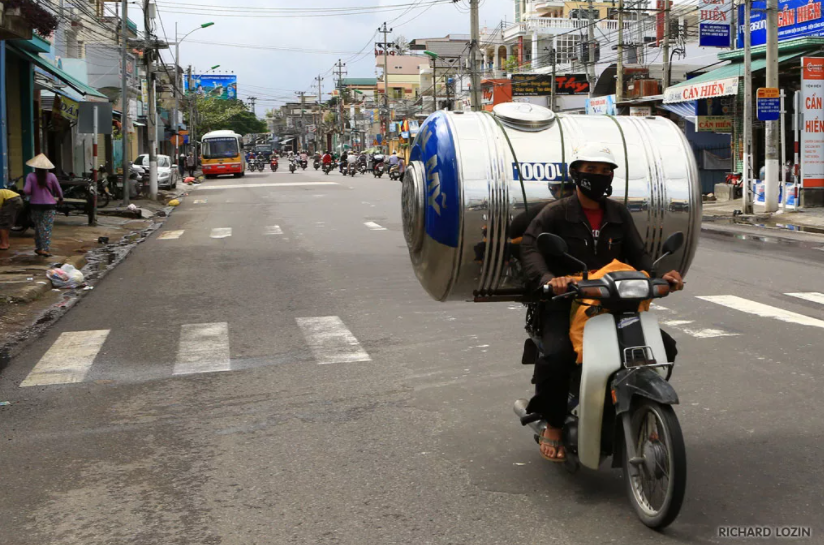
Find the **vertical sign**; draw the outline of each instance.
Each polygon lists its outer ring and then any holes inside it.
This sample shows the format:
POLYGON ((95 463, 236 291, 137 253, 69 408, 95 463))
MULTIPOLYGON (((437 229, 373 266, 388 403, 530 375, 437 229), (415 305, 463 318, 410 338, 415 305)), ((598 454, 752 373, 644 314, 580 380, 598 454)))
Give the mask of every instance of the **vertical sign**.
POLYGON ((781 110, 780 103, 780 90, 777 88, 759 88, 757 91, 756 101, 757 119, 764 121, 776 121, 780 119, 780 114, 781 110))
POLYGON ((802 115, 801 146, 801 154, 802 188, 819 187, 824 187, 824 58, 816 57, 802 57, 801 111, 802 115))
POLYGON ((664 36, 665 14, 665 0, 656 0, 656 46, 660 46, 664 36))
POLYGON ((731 39, 731 15, 732 5, 731 0, 699 0, 698 4, 699 12, 699 46, 729 48, 731 39))

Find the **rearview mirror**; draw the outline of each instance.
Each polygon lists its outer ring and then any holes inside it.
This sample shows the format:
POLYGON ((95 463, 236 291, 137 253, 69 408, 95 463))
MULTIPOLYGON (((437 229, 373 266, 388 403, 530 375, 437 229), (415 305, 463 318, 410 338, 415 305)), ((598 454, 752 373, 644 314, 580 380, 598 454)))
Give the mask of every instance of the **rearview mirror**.
POLYGON ((663 253, 672 254, 676 252, 683 245, 684 241, 684 236, 683 232, 678 232, 674 233, 667 238, 662 247, 663 253))
POLYGON ((541 233, 537 239, 537 246, 543 255, 553 257, 559 257, 565 255, 568 251, 568 246, 564 239, 557 235, 550 233, 541 233))

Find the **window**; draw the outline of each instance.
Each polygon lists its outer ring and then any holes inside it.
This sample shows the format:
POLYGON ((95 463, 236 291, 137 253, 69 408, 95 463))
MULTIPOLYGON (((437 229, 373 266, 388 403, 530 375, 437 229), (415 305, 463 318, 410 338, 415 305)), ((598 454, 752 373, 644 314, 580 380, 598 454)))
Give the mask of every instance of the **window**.
POLYGON ((168 157, 166 156, 159 156, 157 157, 158 167, 169 168, 170 166, 170 162, 168 157))
POLYGON ((207 159, 226 158, 233 157, 238 155, 238 143, 236 139, 231 137, 226 137, 222 138, 211 138, 203 142, 202 149, 203 158, 207 159))

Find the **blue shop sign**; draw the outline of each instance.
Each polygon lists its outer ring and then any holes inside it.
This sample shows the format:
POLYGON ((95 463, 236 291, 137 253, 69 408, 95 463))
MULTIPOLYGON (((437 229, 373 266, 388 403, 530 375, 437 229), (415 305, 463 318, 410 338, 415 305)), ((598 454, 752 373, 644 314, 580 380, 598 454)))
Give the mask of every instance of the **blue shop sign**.
MULTIPOLYGON (((822 18, 822 2, 806 0, 779 0, 778 9, 778 40, 782 41, 801 37, 824 36, 824 18, 822 18)), ((766 44, 766 2, 762 0, 754 0, 751 6, 751 46, 757 46, 766 44)), ((744 7, 740 4, 738 14, 738 26, 737 47, 743 47, 744 41, 744 7)))

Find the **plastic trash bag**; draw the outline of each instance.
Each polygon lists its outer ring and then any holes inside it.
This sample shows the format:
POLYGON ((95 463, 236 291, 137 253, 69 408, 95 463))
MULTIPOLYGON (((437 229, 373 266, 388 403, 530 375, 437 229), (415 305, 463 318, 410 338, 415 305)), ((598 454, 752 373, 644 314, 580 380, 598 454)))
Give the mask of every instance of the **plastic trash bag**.
POLYGON ((63 267, 50 269, 45 273, 55 288, 70 289, 76 288, 82 286, 85 281, 83 273, 70 264, 64 264, 63 267))
POLYGON ((172 200, 168 202, 168 206, 170 206, 174 207, 179 205, 180 203, 181 202, 177 199, 172 199, 172 200))

